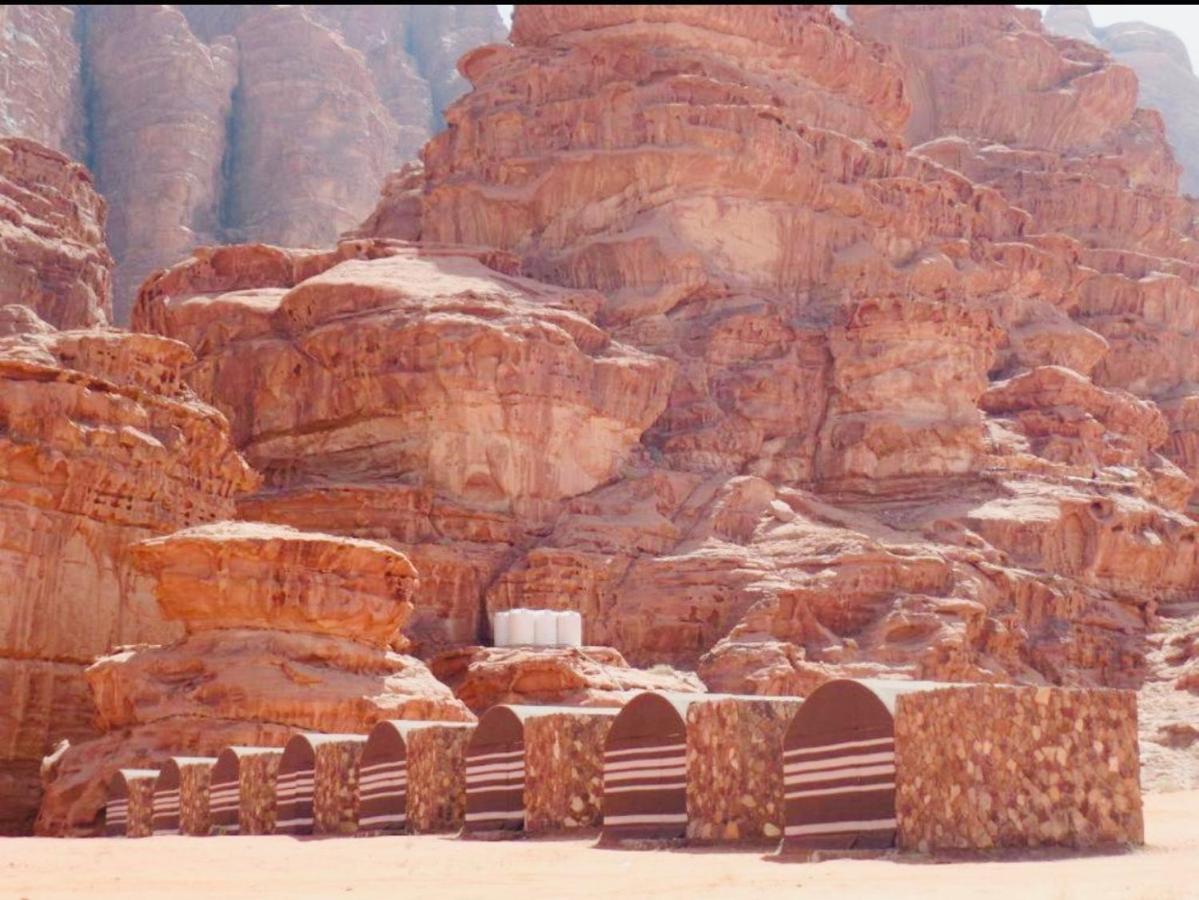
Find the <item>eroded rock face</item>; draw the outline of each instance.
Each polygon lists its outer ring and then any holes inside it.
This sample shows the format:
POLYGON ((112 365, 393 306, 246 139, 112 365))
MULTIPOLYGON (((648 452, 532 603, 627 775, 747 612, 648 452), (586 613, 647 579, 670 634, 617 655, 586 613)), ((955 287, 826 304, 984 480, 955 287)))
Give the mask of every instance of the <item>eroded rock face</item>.
POLYGON ((395 127, 380 100, 363 59, 334 32, 313 20, 300 6, 263 8, 240 23, 235 34, 239 54, 238 99, 233 126, 236 133, 231 153, 225 228, 231 238, 254 238, 287 246, 329 243, 359 219, 372 200, 375 188, 394 161, 395 127), (306 140, 296 141, 296 134, 307 134, 306 140))
POLYGON ((225 36, 207 44, 193 35, 183 14, 173 7, 160 5, 95 6, 86 13, 85 43, 91 123, 91 161, 98 187, 109 202, 108 243, 118 263, 114 288, 117 321, 127 323, 131 299, 145 276, 180 259, 198 244, 210 244, 221 240, 222 162, 228 150, 228 125, 238 71, 236 42, 225 36))
POLYGON ((430 661, 431 672, 453 689, 455 694, 477 714, 498 703, 594 706, 621 706, 640 691, 651 690, 686 693, 706 691, 704 685, 693 675, 663 666, 649 671, 634 669, 613 649, 599 646, 579 648, 520 648, 468 647, 444 652, 430 661))
POLYGON ((0 10, 0 81, 5 87, 0 99, 0 135, 24 137, 58 150, 76 159, 82 158, 85 153, 83 88, 80 71, 81 51, 76 36, 79 14, 76 7, 64 5, 6 4, 0 10))
POLYGON ((297 531, 288 528, 236 522, 192 529, 140 543, 130 551, 134 566, 155 577, 157 602, 166 619, 184 622, 191 633, 215 629, 267 627, 282 631, 351 636, 357 641, 386 647, 413 611, 410 598, 417 584, 417 572, 403 555, 370 542, 297 531), (295 596, 293 602, 280 607, 279 591, 295 596), (231 586, 214 592, 208 586, 213 579, 231 586))
POLYGON ((180 369, 194 358, 185 344, 155 336, 96 330, 56 331, 23 306, 0 309, 0 467, 0 570, 8 586, 0 620, 0 682, 10 700, 0 721, 0 781, 4 782, 2 830, 27 831, 37 807, 39 759, 60 739, 76 740, 95 733, 92 704, 83 681, 83 668, 118 644, 165 640, 180 633, 156 609, 149 580, 126 569, 123 556, 129 543, 184 526, 232 516, 235 493, 251 489, 258 481, 229 441, 228 421, 183 386, 180 369))
POLYGON ((441 110, 466 87, 456 69, 458 56, 477 45, 504 39, 506 30, 494 6, 435 7, 302 5, 264 9, 250 5, 201 7, 150 4, 142 6, 10 6, 0 12, 0 135, 31 138, 90 164, 111 210, 107 237, 116 261, 114 321, 126 324, 139 283, 154 270, 172 264, 197 246, 252 239, 307 247, 329 243, 368 214, 384 174, 415 155, 441 122, 441 110))
POLYGON ((387 718, 469 720, 473 715, 417 660, 389 649, 410 613, 417 574, 405 556, 381 544, 259 523, 228 522, 184 530, 137 544, 128 555, 134 570, 152 579, 163 616, 185 622, 185 637, 166 646, 133 648, 101 659, 86 671, 104 738, 71 746, 55 762, 38 822, 39 833, 90 833, 103 804, 103 786, 114 770, 135 763, 155 765, 186 749, 211 755, 245 735, 279 746, 295 731, 363 732, 387 718))
POLYGON ((1125 22, 1103 27, 1095 26, 1085 6, 1051 6, 1044 12, 1044 24, 1047 31, 1087 42, 1107 50, 1113 57, 1136 72, 1139 90, 1138 105, 1159 111, 1162 115, 1171 146, 1183 170, 1181 186, 1190 195, 1199 195, 1199 84, 1184 44, 1176 35, 1165 29, 1142 22, 1125 22))
POLYGON ((257 518, 387 540, 411 555, 422 576, 422 588, 412 632, 419 646, 479 640, 483 589, 530 530, 553 515, 562 499, 588 491, 616 476, 665 402, 672 370, 667 361, 614 342, 588 318, 600 299, 592 292, 556 288, 502 272, 504 255, 422 249, 375 241, 352 241, 327 254, 291 254, 269 248, 232 248, 196 257, 146 283, 134 322, 206 348, 190 379, 232 416, 238 441, 267 482, 268 491, 248 500, 241 512, 257 518))
POLYGON ((551 532, 494 583, 487 598, 497 609, 555 599, 584 613, 634 663, 695 664, 714 689, 801 693, 833 673, 1136 685, 1145 675, 1156 602, 1184 600, 1196 587, 1195 522, 1187 512, 1192 474, 1189 284, 1194 252, 1190 204, 1176 193, 1178 171, 1156 116, 1136 108, 1137 79, 1099 50, 1045 35, 1031 10, 852 7, 850 28, 823 11, 644 7, 520 8, 509 47, 480 48, 461 64, 475 89, 447 112, 449 128, 427 146, 422 238, 501 246, 538 278, 604 293, 597 320, 621 340, 674 359, 680 369, 665 411, 643 439, 657 464, 570 502, 551 532))
MULTIPOLYGON (((247 514, 309 527, 325 517, 336 531, 423 547, 453 633, 414 616, 411 631, 423 650, 487 638, 486 614, 516 606, 581 610, 588 644, 611 645, 633 664, 696 667, 710 689, 801 694, 833 675, 1141 687, 1150 678, 1188 699, 1185 609, 1168 641, 1157 641, 1161 608, 1185 607, 1199 585, 1192 499, 1198 456, 1192 211, 1158 116, 1136 107, 1136 77, 1097 48, 1045 34, 1035 12, 1007 8, 853 7, 849 25, 821 7, 520 7, 509 46, 480 47, 460 63, 474 89, 447 111, 448 128, 424 148, 424 171, 397 176, 370 220, 329 254, 296 256, 255 248, 201 256, 145 286, 137 320, 197 349, 190 383, 229 414, 245 452, 265 469, 272 488, 242 504, 247 514), (491 354, 462 381, 456 360, 486 310, 489 340, 502 349, 519 321, 478 287, 468 309, 413 291, 421 254, 396 242, 418 236, 428 244, 492 247, 470 255, 509 275, 488 275, 572 312, 552 321, 569 335, 543 365, 543 315, 520 312, 521 363, 493 370, 521 401, 490 387, 491 354), (402 442, 381 420, 411 397, 440 414, 454 439, 435 445, 407 418, 402 442), (619 442, 572 431, 582 396, 587 414, 622 421, 619 442), (392 353, 412 328, 436 341, 436 366, 392 353), (621 379, 581 382, 576 363, 619 352, 621 379), (279 355, 290 340, 339 376, 330 384, 305 355, 279 355), (536 416, 488 418, 498 409, 535 404, 536 416), (404 389, 389 387, 391 360, 404 360, 404 389), (274 388, 289 371, 305 401, 274 388), (655 375, 651 404, 632 369, 655 375), (488 426, 485 440, 470 433, 465 411, 488 426), (366 345, 342 343, 349 320, 366 345), (448 400, 428 384, 456 386, 448 400), (363 328, 376 315, 387 332, 363 328)), ((1185 718, 1163 693, 1155 730, 1185 718)), ((1164 753, 1145 781, 1164 777, 1164 753)))
POLYGON ((0 306, 22 305, 56 328, 83 328, 106 324, 111 314, 111 273, 113 262, 104 241, 106 203, 96 192, 87 170, 62 154, 29 140, 0 138, 0 306))

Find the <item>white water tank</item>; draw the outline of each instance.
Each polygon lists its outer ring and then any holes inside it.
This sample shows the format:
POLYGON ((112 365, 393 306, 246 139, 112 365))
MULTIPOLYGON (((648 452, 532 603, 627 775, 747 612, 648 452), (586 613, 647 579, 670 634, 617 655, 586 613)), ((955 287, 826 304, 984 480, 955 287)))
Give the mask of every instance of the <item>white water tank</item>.
POLYGON ((508 623, 508 636, 509 646, 535 645, 535 612, 524 609, 515 609, 510 611, 508 623))
POLYGON ((510 645, 509 631, 510 611, 505 610, 495 613, 493 619, 493 645, 497 647, 506 647, 510 645))
POLYGON ((534 631, 534 645, 541 647, 549 647, 557 645, 557 615, 555 611, 549 610, 530 611, 535 618, 534 631))
POLYGON ((574 611, 562 611, 557 613, 557 645, 568 647, 582 647, 582 624, 581 613, 574 611))

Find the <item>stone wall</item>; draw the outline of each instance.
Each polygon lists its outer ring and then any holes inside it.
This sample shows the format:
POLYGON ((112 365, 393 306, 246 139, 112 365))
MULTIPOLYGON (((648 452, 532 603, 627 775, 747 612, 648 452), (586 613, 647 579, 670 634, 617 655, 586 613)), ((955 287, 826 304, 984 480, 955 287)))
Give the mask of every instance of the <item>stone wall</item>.
POLYGON ((1138 757, 1136 696, 1133 692, 974 685, 899 696, 895 715, 898 842, 901 849, 923 851, 947 849, 991 850, 1001 848, 1055 846, 1082 849, 1144 843, 1138 757))
POLYGON ((540 833, 597 828, 602 824, 604 749, 606 736, 615 718, 615 709, 606 714, 591 710, 580 710, 576 713, 562 712, 529 718, 525 725, 525 832, 540 833))
POLYGON ((783 739, 788 725, 800 704, 800 699, 734 697, 694 703, 687 709, 687 836, 689 841, 702 843, 771 842, 781 837, 784 820, 783 783, 781 762, 783 739))
POLYGON ((465 814, 465 752, 475 726, 458 723, 445 723, 418 730, 409 735, 407 748, 408 794, 408 820, 412 831, 418 834, 455 831, 463 825, 465 814))

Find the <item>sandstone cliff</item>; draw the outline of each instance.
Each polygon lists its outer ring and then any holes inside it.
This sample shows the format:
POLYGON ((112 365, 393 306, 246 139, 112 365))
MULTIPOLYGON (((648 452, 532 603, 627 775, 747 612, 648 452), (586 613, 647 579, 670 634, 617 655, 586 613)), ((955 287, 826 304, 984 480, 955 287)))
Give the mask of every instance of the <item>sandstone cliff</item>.
MULTIPOLYGON (((415 165, 388 179, 373 214, 330 250, 286 250, 260 244, 201 250, 144 282, 132 320, 146 335, 56 333, 22 308, 0 317, 20 366, 43 365, 28 391, 63 391, 84 370, 172 398, 193 390, 221 414, 189 400, 221 454, 171 454, 220 497, 196 512, 170 493, 149 535, 227 512, 249 479, 229 441, 263 474, 262 486, 235 502, 240 516, 384 544, 227 530, 180 535, 143 545, 137 578, 158 577, 162 607, 190 623, 182 642, 100 662, 89 677, 110 736, 60 757, 44 829, 90 828, 103 758, 122 745, 140 765, 168 751, 210 752, 218 742, 280 741, 291 728, 357 727, 381 712, 369 698, 454 704, 405 648, 426 659, 473 705, 508 696, 610 702, 628 683, 694 683, 670 672, 628 672, 620 661, 695 669, 710 689, 801 694, 835 675, 1121 686, 1140 690, 1146 785, 1199 785, 1197 644, 1199 421, 1195 204, 1178 193, 1179 172, 1160 115, 1137 107, 1137 77, 1098 47, 1045 33, 1035 12, 1005 7, 851 7, 846 22, 821 7, 520 7, 509 44, 470 51, 459 66, 471 86, 415 165), (588 644, 611 645, 613 656, 484 650, 490 613, 516 606, 580 609, 588 644), (381 613, 379 579, 398 549, 421 574, 412 612, 381 613), (336 573, 362 572, 356 607, 339 583, 306 595, 288 573, 305 570, 309 540, 336 573), (245 578, 233 595, 198 596, 214 570, 245 578), (111 346, 170 364, 127 365, 111 346), (229 460, 226 482, 205 480, 215 457, 229 460), (261 609, 276 592, 290 599, 276 620, 261 609)), ((183 9, 196 41, 279 28, 310 42, 315 59, 368 59, 378 37, 353 10, 224 10, 183 9)), ((18 405, 23 451, 79 441, 153 451, 179 439, 131 420, 110 438, 88 394, 18 405)), ((368 79, 342 72, 354 108, 325 107, 319 86, 294 84, 305 109, 327 126, 371 134, 401 92, 380 90, 376 55, 368 79)), ((58 488, 72 502, 103 477, 42 463, 17 466, 34 507, 58 488)), ((331 218, 350 206, 304 159, 292 166, 297 195, 311 190, 331 218)), ((235 58, 268 96, 286 63, 268 42, 249 64, 245 39, 235 58)), ((58 661, 39 641, 50 626, 34 629, 12 656, 58 661)), ((238 133, 230 144, 262 159, 277 142, 238 133)), ((137 508, 143 480, 111 492, 115 509, 137 508)), ((24 548, 15 572, 47 556, 24 548)), ((361 160, 374 140, 338 148, 361 160)), ((387 68, 393 88, 411 73, 387 68)))
POLYGON ((1139 86, 1138 104, 1158 111, 1162 114, 1171 145, 1184 170, 1181 187, 1189 194, 1199 195, 1199 82, 1185 46, 1177 36, 1166 29, 1140 22, 1119 23, 1103 27, 1095 26, 1085 6, 1049 6, 1044 15, 1045 28, 1051 32, 1090 43, 1106 50, 1117 60, 1135 70, 1139 86))
POLYGON ((22 305, 54 327, 83 328, 107 323, 111 313, 111 271, 113 262, 104 241, 105 201, 96 193, 88 170, 59 153, 32 141, 20 139, 0 139, 0 306, 22 305))
POLYGON ((417 572, 403 555, 376 543, 253 523, 225 523, 194 528, 138 543, 129 554, 134 569, 153 580, 160 611, 169 620, 183 622, 187 635, 168 646, 135 648, 102 659, 88 669, 87 678, 105 737, 72 746, 55 758, 37 828, 42 835, 92 833, 105 801, 105 786, 118 767, 157 767, 169 756, 186 752, 212 756, 228 745, 279 745, 297 731, 365 732, 383 718, 469 720, 474 716, 418 661, 387 648, 411 613, 417 572))
POLYGON ((0 620, 0 691, 8 700, 0 717, 0 832, 27 831, 38 805, 40 759, 61 739, 77 740, 94 733, 93 708, 83 682, 83 668, 118 644, 160 640, 179 633, 156 610, 148 579, 127 570, 123 553, 130 542, 200 522, 230 517, 234 511, 234 493, 252 488, 256 479, 229 442, 228 423, 220 413, 197 400, 182 383, 181 370, 193 357, 184 344, 159 337, 97 330, 57 331, 20 305, 0 309, 0 569, 6 585, 0 620))
POLYGON ((167 334, 205 350, 189 379, 231 416, 236 440, 266 480, 266 490, 246 500, 240 511, 246 517, 387 540, 411 557, 421 575, 419 610, 410 630, 419 650, 477 641, 484 631, 482 591, 535 529, 544 528, 564 498, 585 492, 615 477, 665 403, 671 368, 668 361, 614 342, 588 319, 601 298, 593 292, 559 288, 503 273, 504 255, 364 240, 342 242, 335 251, 306 253, 259 246, 225 248, 201 253, 146 282, 134 314, 135 327, 167 334))
MULTIPOLYGON (((423 486, 397 519, 394 486, 334 497, 311 484, 319 472, 285 453, 266 466, 283 485, 283 456, 296 460, 299 492, 270 492, 244 502, 244 514, 365 535, 376 528, 398 538, 396 522, 434 547, 457 609, 572 608, 584 612, 590 643, 610 643, 636 665, 695 666, 712 689, 801 694, 832 674, 1142 687, 1161 701, 1146 719, 1145 738, 1186 743, 1175 727, 1194 714, 1189 672, 1199 524, 1190 514, 1196 473, 1193 357, 1194 210, 1177 192, 1178 171, 1159 116, 1138 108, 1136 76, 1104 52, 1051 36, 1033 11, 987 8, 850 8, 850 25, 819 7, 519 7, 511 44, 480 47, 460 62, 473 89, 447 111, 448 128, 425 146, 423 173, 410 169, 387 188, 372 218, 335 252, 386 238, 496 248, 475 258, 504 273, 517 272, 577 297, 572 329, 659 361, 653 379, 662 399, 625 420, 624 440, 590 479, 570 474, 590 445, 550 445, 550 432, 489 428, 494 444, 456 438, 402 457, 403 480, 423 486), (464 448, 485 447, 486 472, 462 465, 464 448), (444 541, 470 521, 469 542, 444 541)), ((260 385, 284 382, 273 350, 246 361, 284 330, 273 299, 298 282, 272 276, 218 278, 212 288, 186 272, 253 269, 262 250, 227 250, 226 262, 200 256, 142 293, 138 322, 196 347, 196 388, 237 422, 237 440, 252 457, 294 437, 292 401, 278 386, 264 404, 260 385)), ((318 468, 343 481, 355 469, 384 473, 366 447, 392 447, 383 413, 424 394, 424 364, 405 366, 412 377, 406 394, 364 369, 356 409, 377 403, 367 424, 356 415, 336 420, 364 430, 318 468)), ((559 376, 531 363, 505 375, 514 392, 561 398, 559 376)), ((325 293, 334 283, 355 282, 355 316, 370 293, 355 261, 344 261, 311 281, 325 293)), ((1146 779, 1199 778, 1194 749, 1146 779)), ((613 408, 620 381, 591 381, 589 409, 613 408)), ((450 641, 486 636, 486 619, 460 615, 450 641)), ((351 356, 316 355, 324 367, 343 373, 351 356)), ((308 385, 310 363, 297 357, 296 384, 308 385)), ((434 304, 420 328, 441 328, 434 304)), ((516 325, 494 315, 496 338, 516 325)))
POLYGON ((367 214, 383 175, 415 153, 441 123, 440 112, 465 86, 455 68, 458 56, 475 45, 503 39, 505 29, 494 6, 435 7, 383 6, 151 6, 5 6, 0 11, 0 135, 25 136, 89 164, 109 205, 108 242, 116 259, 115 320, 125 324, 138 285, 153 270, 173 263, 199 245, 249 239, 310 246, 327 243, 367 214))

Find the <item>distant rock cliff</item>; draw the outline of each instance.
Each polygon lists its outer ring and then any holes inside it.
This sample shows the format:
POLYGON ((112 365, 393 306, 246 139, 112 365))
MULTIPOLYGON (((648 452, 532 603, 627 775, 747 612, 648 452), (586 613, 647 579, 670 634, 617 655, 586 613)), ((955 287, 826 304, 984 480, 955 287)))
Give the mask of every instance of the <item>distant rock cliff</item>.
POLYGON ((1169 140, 1184 171, 1180 187, 1187 193, 1199 196, 1199 82, 1184 44, 1176 35, 1166 29, 1140 22, 1125 22, 1103 27, 1095 26, 1086 7, 1082 5, 1050 6, 1044 17, 1044 25, 1050 32, 1085 41, 1105 49, 1119 62, 1130 67, 1136 72, 1140 87, 1138 105, 1159 110, 1164 119, 1169 140))
POLYGON ((87 163, 109 205, 107 240, 115 258, 114 321, 125 323, 138 285, 154 269, 175 263, 197 245, 249 240, 308 246, 329 243, 371 210, 378 184, 441 127, 441 110, 466 88, 456 68, 458 56, 477 45, 503 39, 506 31, 495 6, 14 6, 0 7, 0 136, 25 136, 87 163))

